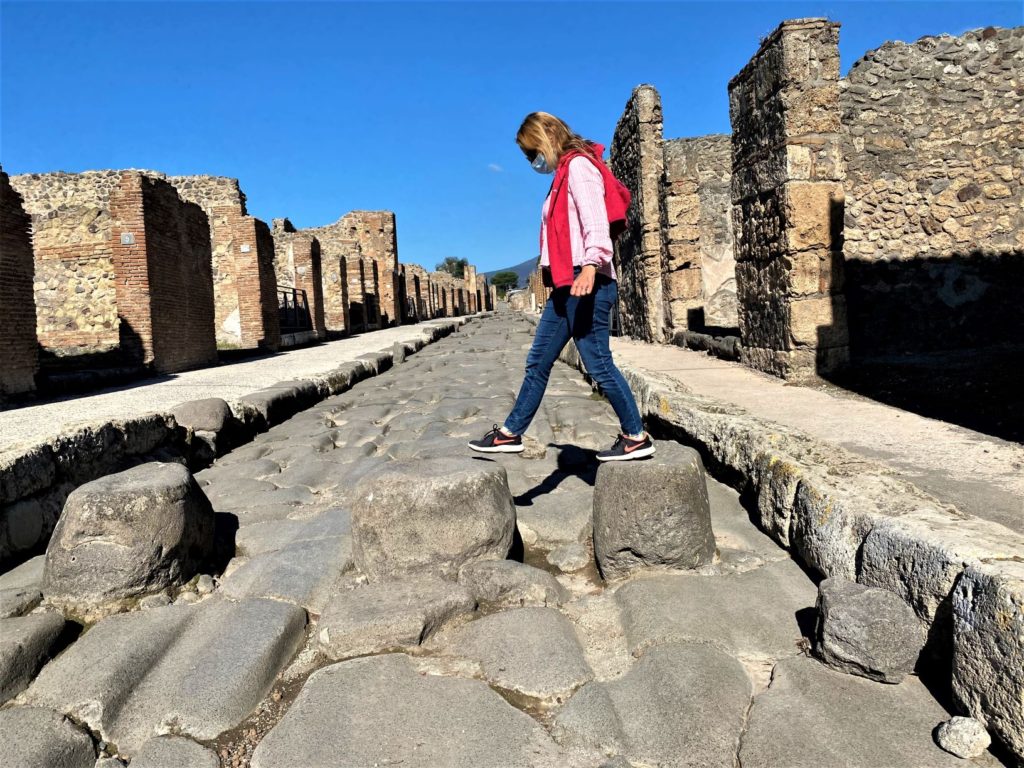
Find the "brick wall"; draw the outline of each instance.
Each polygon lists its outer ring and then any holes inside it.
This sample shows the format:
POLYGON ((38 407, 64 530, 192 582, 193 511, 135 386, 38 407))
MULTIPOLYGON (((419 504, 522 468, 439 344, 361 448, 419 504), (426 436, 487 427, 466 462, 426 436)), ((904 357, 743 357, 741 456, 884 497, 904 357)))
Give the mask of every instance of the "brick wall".
POLYGON ((4 360, 0 368, 0 401, 7 395, 32 391, 35 387, 34 378, 38 365, 38 352, 36 332, 36 317, 33 296, 33 255, 31 237, 31 219, 22 206, 22 198, 11 186, 8 175, 0 168, 0 359, 4 360))
POLYGON ((428 271, 419 265, 411 264, 404 264, 401 266, 405 279, 407 296, 412 302, 415 312, 415 321, 427 319, 433 316, 430 297, 430 279, 428 271))
POLYGON ((110 197, 112 258, 116 274, 116 290, 120 327, 121 348, 128 356, 161 372, 173 372, 215 363, 217 359, 214 322, 215 318, 209 224, 200 206, 182 201, 173 186, 162 179, 145 176, 137 172, 125 172, 110 197))
POLYGON ((838 25, 821 18, 785 21, 762 44, 759 50, 729 85, 732 132, 732 195, 739 319, 744 363, 782 377, 795 378, 828 372, 844 365, 848 358, 845 300, 841 292, 842 168, 839 149, 838 76, 838 25))

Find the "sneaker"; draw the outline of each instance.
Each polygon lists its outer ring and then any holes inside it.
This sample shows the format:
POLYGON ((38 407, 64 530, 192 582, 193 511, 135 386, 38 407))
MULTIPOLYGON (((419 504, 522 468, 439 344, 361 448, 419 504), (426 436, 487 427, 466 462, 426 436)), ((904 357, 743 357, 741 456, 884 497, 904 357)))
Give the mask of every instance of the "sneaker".
POLYGON ((624 435, 620 434, 610 449, 597 453, 596 458, 600 461, 626 461, 650 456, 654 454, 656 450, 652 440, 647 433, 641 440, 634 440, 624 435))
POLYGON ((501 431, 496 423, 490 431, 486 433, 482 439, 470 441, 467 446, 476 451, 487 453, 520 453, 525 450, 521 436, 510 436, 501 431))

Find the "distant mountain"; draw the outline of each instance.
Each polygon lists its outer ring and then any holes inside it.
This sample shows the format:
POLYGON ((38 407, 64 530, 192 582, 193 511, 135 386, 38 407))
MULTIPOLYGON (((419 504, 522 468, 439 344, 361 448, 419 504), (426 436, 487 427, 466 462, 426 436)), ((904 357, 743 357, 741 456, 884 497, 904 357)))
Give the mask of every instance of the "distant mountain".
POLYGON ((516 265, 483 273, 486 277, 489 284, 494 275, 503 271, 512 271, 516 273, 518 277, 517 288, 523 288, 527 287, 529 274, 536 268, 537 258, 534 257, 516 265))

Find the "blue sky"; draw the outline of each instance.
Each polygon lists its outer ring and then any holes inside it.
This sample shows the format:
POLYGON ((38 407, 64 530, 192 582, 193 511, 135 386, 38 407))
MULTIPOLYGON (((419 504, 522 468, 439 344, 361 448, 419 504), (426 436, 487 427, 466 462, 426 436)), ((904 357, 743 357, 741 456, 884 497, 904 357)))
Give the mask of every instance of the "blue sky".
POLYGON ((446 256, 466 257, 484 271, 514 264, 535 255, 539 209, 550 179, 534 174, 513 142, 522 116, 538 108, 560 115, 579 133, 606 144, 633 86, 649 82, 661 90, 667 138, 729 131, 726 84, 782 19, 825 15, 839 22, 843 73, 865 52, 889 40, 1024 22, 1020 2, 726 2, 591 3, 89 2, 4 2, 0 4, 0 159, 7 173, 142 167, 174 174, 201 173, 239 177, 251 212, 264 220, 288 215, 299 228, 332 222, 351 209, 389 208, 397 213, 400 260, 432 267, 446 256))

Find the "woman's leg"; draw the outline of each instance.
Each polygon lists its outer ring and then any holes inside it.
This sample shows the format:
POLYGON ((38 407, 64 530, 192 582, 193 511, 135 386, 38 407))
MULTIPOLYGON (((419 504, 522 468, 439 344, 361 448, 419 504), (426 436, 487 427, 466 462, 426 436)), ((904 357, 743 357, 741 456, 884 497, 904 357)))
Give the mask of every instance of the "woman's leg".
POLYGON ((623 376, 614 363, 609 346, 610 313, 617 300, 617 281, 598 274, 591 300, 581 300, 577 306, 572 329, 572 335, 587 371, 598 384, 619 418, 621 430, 626 436, 637 436, 644 432, 642 420, 634 397, 623 376))
POLYGON ((513 408, 504 423, 505 430, 514 435, 522 435, 530 424, 538 409, 548 382, 551 370, 560 353, 568 342, 570 334, 567 312, 568 290, 559 288, 548 300, 537 326, 533 342, 526 361, 526 374, 513 408))

